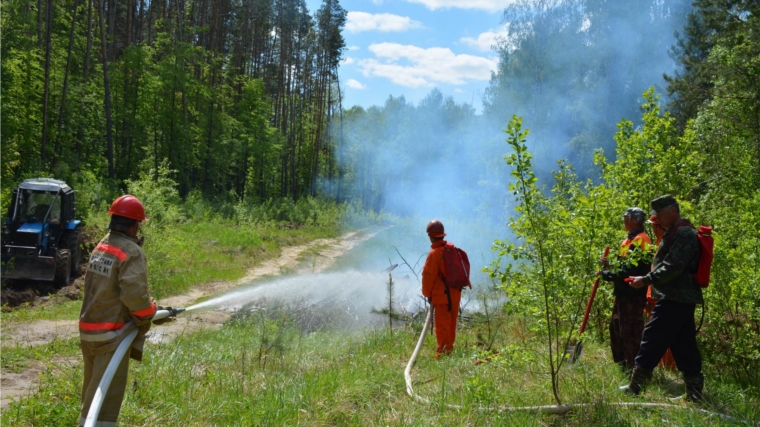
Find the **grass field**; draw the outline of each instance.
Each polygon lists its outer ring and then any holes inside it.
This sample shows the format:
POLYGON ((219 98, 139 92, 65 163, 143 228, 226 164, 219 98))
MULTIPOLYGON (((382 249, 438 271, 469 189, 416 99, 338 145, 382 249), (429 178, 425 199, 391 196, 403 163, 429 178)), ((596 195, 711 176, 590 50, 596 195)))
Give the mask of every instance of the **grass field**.
MULTIPOLYGON (((563 367, 560 393, 564 404, 587 404, 565 415, 552 415, 510 410, 506 407, 554 404, 544 338, 534 334, 525 319, 494 315, 488 317, 469 312, 461 325, 454 355, 440 360, 433 360, 434 337, 429 334, 413 372, 415 391, 429 403, 418 402, 406 394, 403 372, 422 329, 420 323, 397 323, 392 333, 387 328, 354 330, 336 329, 330 319, 336 318, 341 307, 306 307, 311 311, 303 322, 302 308, 280 303, 238 312, 220 328, 190 332, 170 342, 147 345, 144 363, 133 363, 120 419, 121 426, 181 425, 186 426, 335 426, 515 425, 522 426, 569 425, 573 426, 758 425, 760 406, 757 390, 744 390, 707 371, 705 406, 670 401, 684 391, 677 373, 657 370, 654 380, 640 399, 623 397, 616 389, 628 380, 611 360, 607 344, 585 339, 586 352, 579 363, 563 367), (621 408, 619 402, 650 402, 678 405, 667 409, 621 408), (732 421, 702 412, 699 408, 733 416, 732 421), (490 361, 476 366, 475 362, 490 354, 490 361)), ((161 235, 150 235, 145 247, 150 260, 152 293, 163 297, 183 292, 194 284, 208 281, 237 279, 260 260, 277 256, 283 246, 337 235, 337 229, 258 228, 215 224, 188 224, 161 235)), ((2 411, 0 426, 72 426, 79 416, 82 369, 77 339, 59 340, 40 346, 24 346, 3 339, 1 359, 3 373, 22 371, 35 364, 42 365, 39 388, 2 411)), ((76 319, 80 301, 54 301, 48 304, 0 314, 3 325, 42 319, 76 319)), ((298 262, 308 265, 316 253, 304 252, 298 262)))
MULTIPOLYGON (((707 404, 700 406, 676 401, 677 409, 619 408, 616 404, 624 401, 674 404, 670 399, 684 391, 676 373, 659 371, 641 399, 624 398, 617 390, 627 379, 609 359, 607 346, 589 341, 581 362, 567 366, 562 374, 563 403, 591 405, 562 416, 508 411, 503 407, 553 404, 543 341, 526 332, 516 319, 490 319, 501 324, 503 336, 494 343, 499 354, 480 366, 472 363, 483 356, 481 338, 486 324, 471 321, 460 330, 457 349, 451 357, 433 360, 434 338, 430 335, 413 371, 416 392, 431 402, 427 404, 411 399, 405 392, 403 371, 416 342, 419 325, 399 326, 391 335, 387 329, 348 333, 327 328, 311 333, 296 329, 287 310, 272 308, 234 317, 222 329, 197 332, 167 343, 150 347, 142 364, 134 362, 119 425, 142 426, 167 424, 201 426, 295 425, 396 425, 598 425, 602 426, 719 425, 754 424, 760 419, 760 402, 743 391, 708 376, 706 388, 707 404), (700 408, 733 416, 730 421, 695 410, 700 408)), ((39 392, 3 411, 3 425, 40 426, 73 425, 78 413, 81 366, 63 366, 42 376, 39 392)), ((63 344, 69 353, 71 344, 63 344)))

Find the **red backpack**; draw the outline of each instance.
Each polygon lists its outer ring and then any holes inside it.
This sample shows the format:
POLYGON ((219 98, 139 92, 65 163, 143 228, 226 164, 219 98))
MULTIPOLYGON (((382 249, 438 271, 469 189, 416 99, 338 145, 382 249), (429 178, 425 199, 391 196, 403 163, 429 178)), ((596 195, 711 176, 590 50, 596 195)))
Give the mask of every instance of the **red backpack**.
MULTIPOLYGON (((712 236, 712 227, 701 225, 697 231, 697 235, 700 247, 698 266, 697 270, 693 277, 698 284, 703 288, 707 288, 709 285, 710 272, 713 259, 713 254, 714 242, 712 236)), ((675 226, 670 234, 674 234, 676 230, 682 226, 689 226, 693 228, 695 227, 687 221, 684 221, 675 226)))
POLYGON ((465 251, 457 247, 452 243, 447 243, 444 249, 444 262, 446 274, 442 279, 447 287, 459 289, 466 287, 472 287, 469 279, 470 271, 470 265, 468 257, 465 251))

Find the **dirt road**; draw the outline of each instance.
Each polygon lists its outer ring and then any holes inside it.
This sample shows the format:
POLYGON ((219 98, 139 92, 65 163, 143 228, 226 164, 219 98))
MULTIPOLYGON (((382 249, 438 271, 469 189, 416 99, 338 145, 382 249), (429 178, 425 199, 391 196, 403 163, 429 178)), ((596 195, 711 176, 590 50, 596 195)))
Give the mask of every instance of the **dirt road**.
MULTIPOLYGON (((201 299, 223 294, 237 287, 263 278, 276 276, 286 273, 317 273, 325 270, 337 258, 361 242, 371 239, 378 232, 354 231, 332 239, 319 239, 304 245, 284 247, 279 258, 266 261, 249 271, 246 276, 235 282, 216 282, 198 285, 188 293, 174 296, 158 301, 159 305, 177 307, 188 307, 201 299)), ((78 336, 76 319, 54 321, 42 320, 15 325, 3 325, 2 333, 4 342, 13 342, 31 346, 45 344, 57 339, 69 339, 78 336)), ((192 312, 180 316, 173 322, 163 325, 154 325, 148 337, 151 343, 165 342, 182 334, 205 328, 218 328, 233 314, 222 309, 192 312)), ((0 383, 2 397, 0 407, 6 408, 12 399, 28 394, 36 383, 42 364, 34 363, 32 367, 20 373, 2 372, 0 383)))

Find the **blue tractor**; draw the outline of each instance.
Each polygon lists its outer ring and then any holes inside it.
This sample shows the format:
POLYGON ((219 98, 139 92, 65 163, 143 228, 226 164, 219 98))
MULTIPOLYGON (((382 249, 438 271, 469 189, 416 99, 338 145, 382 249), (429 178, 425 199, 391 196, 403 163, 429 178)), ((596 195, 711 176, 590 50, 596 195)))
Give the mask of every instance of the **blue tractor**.
POLYGON ((75 218, 75 192, 63 181, 45 178, 26 179, 13 191, 11 204, 2 227, 2 279, 18 279, 42 281, 52 281, 59 286, 67 285, 79 272, 82 242, 81 221, 75 218))

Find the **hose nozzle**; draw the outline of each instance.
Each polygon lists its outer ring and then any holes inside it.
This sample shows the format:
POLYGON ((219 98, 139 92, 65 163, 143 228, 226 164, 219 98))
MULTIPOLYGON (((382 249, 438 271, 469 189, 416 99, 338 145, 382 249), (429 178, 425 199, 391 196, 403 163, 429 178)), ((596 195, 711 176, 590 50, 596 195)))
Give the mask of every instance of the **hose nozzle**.
POLYGON ((175 316, 185 311, 187 309, 183 308, 172 308, 169 310, 171 316, 175 316))

